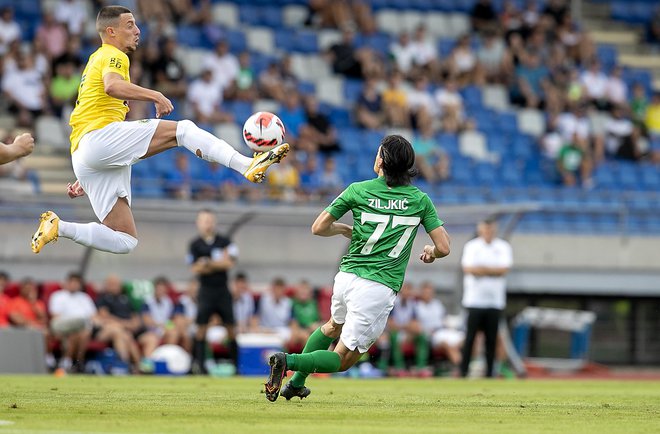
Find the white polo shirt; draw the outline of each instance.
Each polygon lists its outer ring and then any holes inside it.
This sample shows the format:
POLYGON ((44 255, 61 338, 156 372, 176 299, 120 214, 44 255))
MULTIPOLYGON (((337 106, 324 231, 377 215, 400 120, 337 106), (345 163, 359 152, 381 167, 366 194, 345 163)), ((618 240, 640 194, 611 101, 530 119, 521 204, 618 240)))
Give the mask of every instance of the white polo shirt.
POLYGON ((96 306, 89 295, 81 291, 71 292, 65 289, 61 289, 53 293, 49 300, 49 311, 51 315, 63 318, 76 318, 89 319, 95 315, 97 311, 96 306))
MULTIPOLYGON (((506 302, 506 276, 494 277, 488 276, 478 277, 471 274, 464 274, 464 290, 462 302, 464 308, 487 308, 504 309, 506 302)), ((487 243, 479 237, 467 242, 464 249, 461 263, 462 267, 474 267, 509 268, 513 265, 511 244, 496 237, 491 243, 487 243)))
POLYGON ((415 306, 416 317, 425 333, 430 334, 443 328, 443 322, 446 311, 444 306, 440 300, 436 299, 432 299, 429 303, 422 300, 418 300, 415 306))

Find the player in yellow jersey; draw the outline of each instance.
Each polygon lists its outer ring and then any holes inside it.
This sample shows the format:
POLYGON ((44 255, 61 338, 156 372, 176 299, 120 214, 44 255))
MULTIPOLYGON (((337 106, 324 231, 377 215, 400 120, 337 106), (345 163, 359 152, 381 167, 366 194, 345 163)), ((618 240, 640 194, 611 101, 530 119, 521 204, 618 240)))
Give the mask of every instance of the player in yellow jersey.
POLYGON ((252 158, 245 157, 224 141, 199 128, 191 120, 171 121, 158 119, 172 112, 173 104, 162 93, 130 83, 128 53, 134 52, 139 44, 140 31, 130 10, 121 6, 106 6, 101 9, 97 17, 96 26, 102 41, 102 46, 90 56, 82 75, 77 102, 70 119, 72 164, 77 180, 68 186, 68 195, 73 198, 87 194, 96 215, 101 223, 74 223, 62 221, 52 210, 42 214, 39 228, 31 239, 32 252, 39 253, 44 245, 62 236, 83 245, 114 253, 130 253, 137 245, 137 232, 131 209, 131 190, 130 186, 131 166, 141 160, 177 146, 182 146, 204 160, 220 163, 241 173, 251 182, 262 182, 266 169, 279 161, 287 154, 290 146, 286 143, 252 158), (148 101, 154 103, 157 118, 130 122, 124 120, 129 109, 127 100, 148 101))

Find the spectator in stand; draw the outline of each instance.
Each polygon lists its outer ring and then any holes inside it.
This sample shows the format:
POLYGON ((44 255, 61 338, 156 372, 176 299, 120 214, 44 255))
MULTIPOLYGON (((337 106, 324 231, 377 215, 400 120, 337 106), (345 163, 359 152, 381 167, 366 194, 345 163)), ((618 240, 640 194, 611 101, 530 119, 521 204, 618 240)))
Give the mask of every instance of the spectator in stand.
POLYGON ((286 92, 284 103, 279 109, 278 116, 285 126, 286 128, 287 142, 297 144, 302 129, 306 122, 305 110, 302 106, 299 93, 295 90, 288 89, 286 92))
POLYGON ((450 165, 449 158, 446 153, 442 151, 433 134, 433 130, 430 126, 426 126, 417 134, 412 142, 413 147, 415 151, 415 164, 422 176, 427 182, 432 183, 447 180, 450 174, 450 165))
POLYGON ((556 25, 559 25, 563 22, 565 15, 569 13, 568 7, 565 0, 549 0, 546 5, 543 11, 543 15, 546 15, 551 17, 556 25))
POLYGON ((599 110, 603 110, 607 108, 607 96, 608 78, 601 70, 600 63, 595 59, 589 64, 589 69, 583 72, 581 76, 581 80, 585 90, 587 101, 599 110))
POLYGON ((474 6, 470 14, 472 26, 473 30, 481 32, 487 29, 491 29, 497 25, 497 16, 492 4, 491 0, 478 0, 474 6))
POLYGON ((292 301, 291 345, 302 348, 309 337, 321 324, 317 303, 314 297, 314 291, 310 283, 303 279, 296 287, 292 301))
POLYGON ((431 341, 431 348, 442 350, 451 363, 456 367, 460 366, 461 360, 461 348, 465 336, 463 332, 449 327, 446 321, 446 311, 445 307, 439 299, 435 297, 435 290, 433 286, 430 282, 424 282, 421 287, 418 299, 415 305, 415 316, 418 320, 424 333, 431 341))
POLYGON ((538 108, 543 106, 545 99, 545 92, 548 86, 548 81, 549 73, 546 67, 541 64, 541 60, 537 52, 528 52, 522 59, 522 64, 517 67, 515 73, 515 83, 512 92, 512 103, 531 108, 538 108))
POLYGON ((497 337, 500 318, 506 303, 506 276, 512 266, 513 261, 511 247, 508 242, 496 237, 497 229, 497 224, 495 220, 483 220, 477 226, 478 237, 471 240, 465 244, 461 261, 464 275, 464 290, 462 304, 468 312, 466 337, 461 359, 461 376, 467 376, 473 349, 475 336, 478 331, 483 331, 485 335, 486 359, 486 377, 492 377, 496 375, 494 367, 497 337))
POLYGON ((237 77, 240 70, 240 65, 235 55, 230 52, 229 44, 226 40, 222 40, 217 44, 213 53, 205 57, 203 63, 203 69, 212 71, 212 81, 217 84, 222 91, 228 88, 237 77))
POLYGON ((196 326, 195 322, 198 311, 198 300, 199 282, 193 278, 188 283, 183 293, 179 298, 178 303, 181 308, 181 315, 177 316, 176 318, 180 325, 179 325, 184 332, 183 346, 187 352, 192 353, 193 349, 193 342, 196 332, 196 326))
POLYGON ((345 183, 341 176, 337 170, 337 164, 335 159, 331 157, 327 157, 323 164, 323 168, 319 176, 318 185, 318 191, 320 196, 334 198, 345 188, 345 183))
POLYGON ((272 167, 266 180, 269 190, 269 197, 274 200, 279 201, 283 201, 288 203, 295 202, 299 199, 299 193, 301 189, 301 183, 300 174, 297 168, 293 163, 291 158, 280 161, 277 167, 272 167))
POLYGON ((87 350, 87 346, 92 336, 100 333, 102 329, 96 320, 97 311, 94 303, 90 296, 84 291, 82 276, 76 273, 70 273, 64 283, 63 288, 53 293, 48 302, 48 308, 51 318, 50 327, 54 335, 62 340, 63 348, 63 356, 60 360, 58 367, 65 372, 82 372, 84 368, 85 355, 87 350))
POLYGON ((558 121, 559 131, 563 138, 565 143, 573 140, 576 133, 579 141, 587 144, 585 151, 593 150, 593 155, 596 162, 602 161, 604 157, 604 142, 602 136, 595 136, 592 129, 591 123, 587 115, 586 104, 575 104, 570 106, 570 110, 563 113, 559 116, 558 121))
POLYGON ((406 77, 410 77, 412 71, 414 66, 414 54, 415 48, 411 42, 409 34, 406 32, 401 32, 399 35, 398 40, 390 45, 389 52, 390 55, 394 60, 397 69, 403 73, 406 77))
POLYGON ((282 83, 285 94, 291 91, 297 91, 299 83, 298 77, 296 75, 293 69, 293 60, 291 55, 285 55, 282 59, 279 64, 279 68, 282 79, 282 83))
POLYGON ((38 288, 36 282, 28 277, 21 282, 19 295, 10 299, 6 307, 6 312, 10 322, 15 326, 30 328, 43 332, 46 338, 48 334, 48 322, 46 308, 43 302, 38 299, 38 288))
POLYGON ((482 72, 485 81, 489 83, 506 83, 513 67, 511 63, 511 58, 506 47, 503 39, 499 36, 495 30, 486 30, 483 36, 483 42, 477 51, 477 58, 479 67, 482 72))
POLYGON ((320 111, 318 100, 315 95, 310 95, 304 98, 304 107, 306 122, 300 128, 300 138, 298 143, 299 149, 312 153, 317 152, 321 152, 324 154, 330 154, 341 151, 341 149, 337 140, 336 130, 331 123, 330 118, 320 111))
POLYGON ((410 121, 411 117, 407 99, 407 95, 404 89, 404 83, 402 74, 397 71, 393 71, 388 78, 388 84, 382 95, 382 102, 387 125, 391 127, 401 127, 406 128, 410 126, 410 121))
POLYGON ((660 44, 660 7, 657 7, 651 19, 647 23, 646 36, 646 40, 650 43, 655 45, 660 44))
POLYGON ((49 59, 53 59, 58 57, 65 53, 69 36, 66 27, 61 23, 56 20, 53 13, 47 10, 43 15, 42 22, 37 28, 35 37, 35 41, 37 41, 44 47, 49 59))
POLYGON ((503 9, 499 17, 500 24, 505 34, 516 33, 522 33, 523 23, 522 13, 514 2, 510 0, 506 0, 503 5, 503 9))
POLYGON ((207 65, 202 71, 200 77, 192 82, 189 87, 187 93, 187 99, 191 112, 192 117, 197 123, 206 125, 224 122, 232 122, 233 116, 221 110, 221 105, 223 98, 223 91, 220 85, 213 78, 213 73, 207 65))
POLYGON ((544 157, 555 162, 564 143, 564 139, 559 131, 559 125, 558 116, 555 114, 551 114, 548 119, 546 126, 546 132, 541 138, 540 144, 541 146, 541 152, 544 157))
POLYGON ((448 75, 455 77, 459 84, 464 85, 475 83, 479 84, 483 83, 483 75, 478 67, 477 57, 470 44, 470 35, 464 35, 458 39, 447 60, 447 67, 448 75))
POLYGON ((175 199, 192 199, 194 191, 193 190, 193 178, 187 154, 180 152, 175 154, 174 170, 168 171, 166 174, 165 190, 168 196, 175 199))
POLYGON ((523 31, 524 35, 528 34, 530 29, 535 28, 540 21, 540 14, 537 7, 537 2, 534 0, 529 0, 525 2, 525 7, 521 14, 523 22, 523 31))
POLYGON ((286 284, 283 278, 275 278, 272 282, 269 290, 261 295, 256 308, 257 315, 253 318, 252 329, 267 333, 271 333, 275 334, 281 338, 284 343, 288 342, 291 337, 292 305, 292 300, 286 294, 286 284))
POLYGON ((84 26, 90 18, 87 13, 87 5, 85 1, 81 0, 60 0, 57 5, 54 11, 55 19, 66 26, 71 35, 82 35, 84 30, 84 26))
POLYGON ((645 118, 645 125, 648 132, 651 136, 657 139, 660 135, 660 91, 655 91, 651 101, 647 108, 645 118))
MULTIPOLYGON (((148 359, 159 344, 160 337, 145 328, 139 314, 134 310, 128 295, 123 292, 121 279, 115 275, 110 275, 105 278, 102 292, 96 300, 99 319, 106 323, 117 323, 124 330, 124 336, 113 344, 121 359, 126 361, 131 360, 136 368, 141 359, 141 354, 148 359)), ((140 365, 145 371, 149 371, 147 363, 140 365)))
POLYGON ((423 332, 420 324, 415 315, 415 310, 416 300, 412 285, 408 282, 404 282, 398 295, 388 321, 388 328, 390 336, 391 352, 393 368, 389 375, 396 376, 407 376, 405 357, 403 350, 404 347, 410 344, 414 345, 415 370, 420 372, 420 375, 427 376, 427 366, 429 358, 429 343, 426 336, 423 332))
POLYGON ((229 91, 232 99, 243 101, 247 101, 254 102, 257 98, 257 89, 255 81, 254 72, 253 68, 251 67, 250 52, 244 51, 238 56, 239 66, 239 71, 229 91))
POLYGON ((370 34, 376 31, 376 27, 369 3, 362 1, 338 0, 312 0, 308 2, 308 16, 305 24, 317 27, 344 28, 358 28, 363 34, 370 34))
POLYGON ((436 48, 433 39, 428 36, 426 26, 423 24, 419 24, 414 32, 411 43, 413 64, 417 73, 429 73, 434 75, 439 71, 438 56, 436 48))
POLYGON ((44 113, 47 109, 47 94, 41 73, 35 68, 34 61, 34 57, 29 53, 23 53, 18 58, 16 70, 3 75, 2 84, 2 89, 5 96, 9 101, 9 111, 17 116, 17 125, 25 127, 30 127, 34 124, 34 119, 44 113))
POLYGON ((574 187, 580 182, 584 187, 589 188, 593 185, 591 178, 592 164, 588 152, 588 143, 583 139, 576 132, 573 136, 572 140, 565 142, 564 146, 560 149, 557 160, 557 169, 561 177, 563 186, 574 187))
POLYGON ((367 48, 356 48, 354 44, 354 32, 349 29, 345 29, 342 33, 342 40, 330 47, 325 56, 328 61, 332 66, 334 72, 350 78, 364 78, 372 76, 379 76, 382 72, 382 68, 373 52, 367 48))
POLYGON ((356 110, 356 116, 358 124, 361 127, 374 130, 383 126, 385 121, 385 117, 382 100, 381 96, 377 89, 377 83, 375 79, 368 78, 365 82, 363 90, 357 101, 356 110))
POLYGON ((435 100, 439 111, 439 115, 442 123, 442 131, 449 133, 455 133, 464 127, 465 121, 463 99, 458 90, 458 84, 455 78, 450 75, 445 82, 445 86, 436 90, 435 96, 435 100))
POLYGON ((176 53, 178 46, 175 38, 167 38, 161 44, 160 50, 158 50, 158 57, 147 65, 152 81, 152 87, 171 98, 179 98, 185 96, 187 87, 186 79, 185 68, 177 58, 176 53))
POLYGON ((232 289, 233 297, 233 308, 236 325, 237 334, 246 333, 251 332, 251 326, 254 322, 253 318, 255 315, 255 304, 254 295, 250 287, 246 273, 240 272, 235 275, 232 289))
POLYGON ((438 113, 437 107, 429 88, 429 81, 426 75, 420 73, 414 81, 414 88, 408 90, 406 97, 407 103, 410 110, 410 120, 413 128, 418 129, 433 128, 433 120, 437 117, 438 113))
POLYGON ((285 97, 284 85, 278 62, 273 61, 268 66, 259 76, 258 83, 260 96, 267 99, 273 99, 277 101, 284 101, 285 97))
POLYGON ((59 63, 67 62, 71 62, 74 64, 76 71, 81 70, 83 60, 81 56, 82 49, 82 45, 81 38, 77 36, 70 36, 67 42, 67 47, 65 52, 61 55, 57 57, 53 60, 52 70, 56 70, 59 63))
POLYGON ((0 10, 0 56, 6 54, 12 42, 21 40, 21 29, 18 23, 14 19, 14 10, 10 7, 5 7, 0 10))
POLYGON ((182 330, 180 323, 176 318, 182 314, 182 309, 180 305, 175 305, 169 295, 170 283, 165 277, 157 277, 154 281, 154 292, 153 296, 146 299, 142 309, 142 320, 146 328, 152 333, 159 337, 163 344, 183 345, 186 335, 186 330, 182 330))
POLYGON ((646 90, 643 85, 639 83, 635 83, 632 90, 632 98, 630 105, 633 123, 644 133, 646 133, 645 119, 649 103, 646 92, 646 90))
POLYGON ((621 106, 614 106, 611 111, 612 117, 605 125, 605 152, 607 156, 628 160, 637 160, 641 158, 642 154, 639 145, 640 131, 627 116, 625 112, 625 108, 621 106))
POLYGON ((55 115, 61 117, 64 112, 70 111, 75 103, 78 93, 78 88, 80 84, 80 75, 76 73, 75 67, 72 62, 63 62, 58 64, 51 82, 49 92, 50 102, 55 115))

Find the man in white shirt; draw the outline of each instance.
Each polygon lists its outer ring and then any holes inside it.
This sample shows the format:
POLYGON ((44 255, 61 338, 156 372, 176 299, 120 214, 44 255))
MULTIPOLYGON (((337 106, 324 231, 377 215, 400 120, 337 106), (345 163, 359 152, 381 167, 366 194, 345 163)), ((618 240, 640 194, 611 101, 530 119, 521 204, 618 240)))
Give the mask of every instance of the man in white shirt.
POLYGON ((21 38, 21 32, 19 24, 14 19, 13 9, 9 7, 4 7, 0 13, 0 55, 5 55, 9 46, 13 41, 21 38))
POLYGON ((55 19, 59 22, 65 24, 72 35, 79 35, 83 32, 85 24, 89 17, 87 11, 87 7, 84 1, 78 0, 66 0, 64 1, 60 1, 54 11, 55 19))
POLYGON ((205 57, 202 68, 211 70, 213 74, 213 80, 223 89, 228 88, 236 78, 240 70, 240 65, 236 56, 229 51, 229 44, 225 41, 220 41, 216 46, 215 52, 209 56, 205 57))
POLYGON ((580 79, 585 88, 588 99, 599 109, 603 109, 606 99, 606 95, 608 83, 608 78, 602 71, 598 61, 594 60, 591 64, 588 70, 583 72, 580 79))
POLYGON ((258 314, 254 319, 257 324, 253 324, 252 328, 265 333, 271 333, 275 334, 281 338, 283 342, 288 342, 291 337, 292 305, 292 301, 286 294, 286 282, 281 278, 275 278, 272 283, 270 291, 263 294, 260 298, 256 310, 258 314))
POLYGON ((219 82, 213 79, 213 71, 208 67, 204 67, 200 77, 192 82, 188 88, 187 97, 187 101, 190 107, 191 117, 201 124, 210 124, 231 121, 232 117, 228 114, 221 111, 220 107, 223 100, 223 89, 219 82))
POLYGON ((466 337, 463 349, 461 368, 461 373, 463 377, 467 376, 470 361, 472 353, 475 336, 478 331, 483 331, 485 336, 486 358, 487 368, 486 377, 494 377, 494 364, 498 327, 501 314, 506 304, 506 276, 512 265, 512 249, 508 242, 496 237, 497 226, 495 220, 488 219, 479 223, 477 229, 478 237, 467 242, 464 248, 461 264, 464 272, 464 290, 462 303, 468 314, 466 337))
POLYGON ((64 347, 64 354, 59 363, 59 367, 65 371, 76 370, 80 370, 83 364, 87 346, 92 334, 92 320, 97 314, 96 306, 89 295, 84 292, 82 276, 76 273, 70 273, 62 289, 53 293, 49 299, 48 308, 51 318, 50 326, 55 336, 62 338, 64 347))

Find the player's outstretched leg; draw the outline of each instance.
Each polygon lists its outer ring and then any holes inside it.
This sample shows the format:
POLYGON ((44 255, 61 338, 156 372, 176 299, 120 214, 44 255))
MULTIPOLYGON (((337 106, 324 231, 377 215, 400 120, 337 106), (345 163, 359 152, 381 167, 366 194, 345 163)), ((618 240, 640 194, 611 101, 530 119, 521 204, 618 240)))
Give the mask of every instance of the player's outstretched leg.
POLYGON ((259 183, 263 182, 266 170, 273 164, 278 162, 285 157, 289 150, 289 145, 285 143, 278 146, 267 152, 256 154, 252 159, 241 154, 225 141, 200 128, 193 122, 189 120, 177 121, 176 132, 176 140, 178 145, 187 149, 198 157, 211 162, 215 162, 231 168, 239 172, 247 179, 252 182, 259 183))
POLYGON ((138 245, 138 240, 134 237, 126 233, 114 230, 104 225, 97 223, 74 223, 63 221, 52 211, 47 211, 41 215, 40 223, 39 227, 32 237, 31 242, 31 248, 34 253, 39 253, 47 243, 56 241, 60 237, 68 238, 79 244, 86 246, 95 248, 97 250, 120 254, 125 254, 130 252, 138 245))
POLYGON ((268 380, 265 384, 265 388, 266 398, 273 403, 278 398, 283 379, 286 375, 287 368, 286 357, 285 353, 279 352, 270 356, 269 360, 270 374, 268 380))

